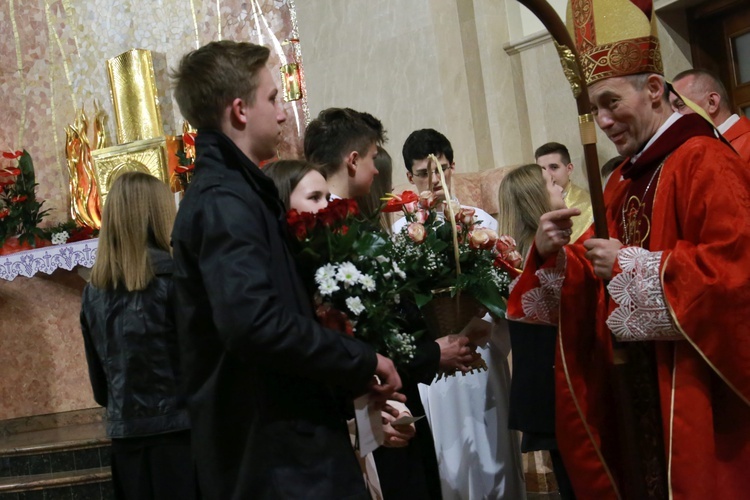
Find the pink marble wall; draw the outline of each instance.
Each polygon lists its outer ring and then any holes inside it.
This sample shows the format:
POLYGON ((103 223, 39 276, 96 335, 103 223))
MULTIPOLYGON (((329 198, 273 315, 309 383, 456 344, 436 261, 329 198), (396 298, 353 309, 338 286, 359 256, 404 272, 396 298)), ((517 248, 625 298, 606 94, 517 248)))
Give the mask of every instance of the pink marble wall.
POLYGON ((32 278, 19 277, 11 282, 0 280, 0 420, 95 407, 88 379, 88 374, 79 322, 80 298, 85 282, 75 271, 58 270, 51 275, 39 274, 32 278))

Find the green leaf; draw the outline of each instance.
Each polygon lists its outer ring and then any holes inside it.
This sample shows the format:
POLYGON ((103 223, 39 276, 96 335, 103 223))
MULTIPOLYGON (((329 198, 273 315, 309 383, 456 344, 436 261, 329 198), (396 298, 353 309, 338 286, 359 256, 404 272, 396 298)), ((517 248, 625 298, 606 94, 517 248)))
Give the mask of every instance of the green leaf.
POLYGON ((431 301, 433 298, 433 293, 427 293, 427 294, 419 292, 414 292, 414 299, 417 306, 421 308, 431 301))

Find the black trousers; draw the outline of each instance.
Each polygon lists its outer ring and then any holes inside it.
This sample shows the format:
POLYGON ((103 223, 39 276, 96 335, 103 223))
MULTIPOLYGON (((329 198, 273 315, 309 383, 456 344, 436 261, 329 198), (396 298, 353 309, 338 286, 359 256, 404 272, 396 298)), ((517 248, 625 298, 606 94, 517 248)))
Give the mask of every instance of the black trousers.
POLYGON ((193 500, 199 498, 190 446, 190 431, 187 430, 151 436, 113 439, 111 448, 112 456, 111 460, 114 492, 116 500, 169 500, 176 499, 193 500))

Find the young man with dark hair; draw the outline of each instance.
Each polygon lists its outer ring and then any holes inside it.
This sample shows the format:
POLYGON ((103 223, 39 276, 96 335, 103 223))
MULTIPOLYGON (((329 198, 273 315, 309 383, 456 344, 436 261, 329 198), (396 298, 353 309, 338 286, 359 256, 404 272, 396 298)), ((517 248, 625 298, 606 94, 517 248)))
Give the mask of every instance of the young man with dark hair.
POLYGON ((750 162, 750 118, 732 113, 728 94, 724 85, 718 77, 708 71, 700 69, 692 69, 681 72, 675 77, 673 83, 674 88, 680 95, 670 95, 672 109, 682 114, 689 114, 694 112, 690 107, 686 106, 680 96, 683 96, 692 101, 707 113, 720 133, 730 142, 733 147, 745 160, 750 162))
MULTIPOLYGON (((407 172, 407 178, 415 187, 415 191, 419 194, 424 191, 432 191, 439 202, 445 200, 445 194, 442 187, 439 173, 436 166, 432 166, 432 172, 428 171, 429 155, 433 154, 441 165, 448 188, 452 186, 451 179, 456 167, 454 161, 454 152, 450 141, 441 133, 433 129, 422 129, 413 132, 408 136, 402 148, 402 154, 407 172), (430 176, 432 181, 430 185, 430 176)), ((497 221, 485 211, 477 207, 464 207, 475 210, 475 220, 482 220, 482 226, 493 230, 497 230, 497 221)), ((394 223, 393 228, 394 233, 400 231, 406 224, 406 218, 401 218, 394 223)))
POLYGON ((248 43, 214 41, 183 57, 175 74, 175 97, 183 115, 197 128, 195 176, 182 202, 172 234, 175 265, 174 281, 178 299, 175 305, 192 423, 193 449, 202 496, 209 499, 278 498, 369 498, 349 438, 340 399, 370 392, 375 399, 398 398, 400 379, 392 363, 358 340, 324 328, 317 323, 285 240, 284 209, 275 187, 256 165, 274 156, 285 117, 272 76, 267 66, 269 49, 248 43))
POLYGON ((539 147, 535 152, 535 160, 552 178, 555 184, 562 187, 565 203, 568 208, 576 208, 581 211, 581 215, 574 219, 574 226, 572 230, 571 241, 575 241, 593 224, 593 214, 589 192, 575 184, 569 179, 574 167, 567 147, 557 142, 549 142, 539 147))
POLYGON ((308 124, 305 132, 304 149, 306 159, 320 165, 326 176, 332 196, 339 198, 352 198, 367 195, 377 172, 374 162, 378 147, 386 140, 385 131, 380 121, 369 113, 359 112, 349 108, 329 108, 320 112, 318 116, 308 124))

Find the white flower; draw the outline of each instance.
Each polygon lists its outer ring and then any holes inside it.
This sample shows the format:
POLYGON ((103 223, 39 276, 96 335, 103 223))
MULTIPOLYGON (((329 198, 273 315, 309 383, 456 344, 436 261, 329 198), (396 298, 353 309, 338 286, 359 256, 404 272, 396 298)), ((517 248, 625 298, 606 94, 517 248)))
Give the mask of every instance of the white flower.
POLYGON ((394 273, 400 277, 402 279, 406 279, 406 275, 400 268, 396 262, 393 262, 392 265, 394 273))
POLYGON ((353 314, 358 315, 365 310, 365 308, 360 298, 358 297, 350 297, 345 300, 346 305, 353 314))
POLYGON ((370 292, 374 292, 376 289, 376 284, 374 279, 370 275, 364 274, 360 276, 358 281, 366 291, 370 292))
POLYGON ((51 240, 52 244, 54 245, 58 245, 66 243, 69 237, 69 235, 67 231, 62 231, 52 235, 51 240))
POLYGON ((388 262, 389 262, 389 258, 385 256, 381 255, 379 255, 375 257, 377 262, 382 264, 388 262))
POLYGON ((341 263, 336 274, 336 278, 338 281, 350 286, 356 284, 361 276, 360 272, 353 263, 348 262, 341 263))
POLYGON ((326 279, 319 283, 318 289, 321 295, 325 296, 329 295, 341 289, 336 283, 335 279, 326 279))
POLYGON ((321 267, 316 271, 315 276, 315 282, 320 285, 323 282, 329 281, 334 279, 336 274, 336 266, 330 263, 321 267))

